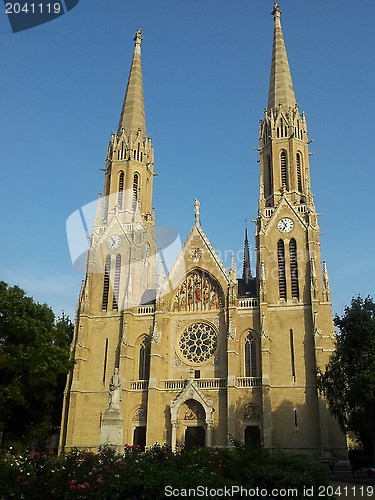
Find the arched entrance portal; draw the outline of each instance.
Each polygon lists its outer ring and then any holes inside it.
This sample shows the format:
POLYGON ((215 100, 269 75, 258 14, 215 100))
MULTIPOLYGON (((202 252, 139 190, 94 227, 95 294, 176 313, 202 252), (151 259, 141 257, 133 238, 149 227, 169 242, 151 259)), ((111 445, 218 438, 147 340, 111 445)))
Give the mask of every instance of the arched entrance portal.
POLYGON ((261 444, 261 414, 258 406, 252 403, 245 407, 243 416, 244 434, 244 444, 247 445, 256 446, 261 444))
POLYGON ((179 420, 182 421, 185 428, 184 439, 184 443, 185 449, 191 449, 200 446, 205 446, 206 442, 205 422, 206 416, 205 411, 201 403, 195 400, 190 399, 184 403, 180 411, 180 416, 179 420))
POLYGON ((192 369, 189 373, 190 377, 185 387, 175 399, 171 401, 170 405, 171 425, 171 445, 173 450, 179 445, 184 445, 189 448, 196 446, 212 446, 212 433, 214 424, 213 417, 214 408, 212 400, 205 397, 198 388, 196 382, 193 377, 194 373, 192 369))

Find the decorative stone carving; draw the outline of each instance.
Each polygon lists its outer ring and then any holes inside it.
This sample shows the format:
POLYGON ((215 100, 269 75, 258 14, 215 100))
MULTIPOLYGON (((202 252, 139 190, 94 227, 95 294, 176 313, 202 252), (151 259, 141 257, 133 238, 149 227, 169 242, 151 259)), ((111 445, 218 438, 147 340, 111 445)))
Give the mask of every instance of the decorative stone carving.
POLYGON ((218 309, 223 305, 224 296, 220 285, 211 275, 200 270, 198 270, 191 273, 184 281, 176 291, 173 301, 173 311, 184 311, 205 310, 218 309))
POLYGON ((269 339, 269 337, 268 333, 266 329, 266 320, 265 315, 266 314, 262 313, 261 320, 261 325, 260 336, 264 338, 269 339))
POLYGON ((146 421, 146 411, 143 407, 139 407, 135 412, 132 419, 133 421, 142 422, 146 421))
POLYGON ((157 320, 155 319, 152 330, 151 339, 151 343, 158 344, 160 343, 161 336, 161 332, 158 327, 157 322, 157 320))
POLYGON ((228 338, 231 338, 229 339, 234 340, 236 336, 236 329, 233 323, 232 317, 230 315, 229 319, 228 332, 228 338))
POLYGON ((311 286, 313 291, 314 297, 315 299, 317 294, 318 286, 316 272, 315 267, 315 263, 313 258, 311 258, 310 261, 310 268, 311 286))
POLYGON ((260 265, 260 279, 259 277, 260 283, 260 290, 262 294, 265 294, 266 292, 266 284, 265 273, 264 262, 261 262, 260 265))
POLYGON ((190 250, 190 254, 192 259, 195 263, 199 261, 203 254, 203 250, 199 248, 193 248, 191 249, 190 250))
POLYGON ((184 413, 184 420, 204 420, 205 418, 205 413, 201 405, 197 401, 193 400, 186 402, 187 407, 184 413))
POLYGON ((186 420, 197 420, 197 416, 190 407, 185 411, 184 418, 186 420))
POLYGON ((163 302, 163 298, 162 300, 165 281, 165 277, 164 268, 162 264, 160 272, 158 275, 156 290, 156 300, 157 304, 162 304, 163 302))
POLYGON ((246 406, 244 411, 243 418, 245 420, 259 420, 260 418, 260 412, 258 408, 258 407, 253 404, 249 404, 251 405, 246 406))

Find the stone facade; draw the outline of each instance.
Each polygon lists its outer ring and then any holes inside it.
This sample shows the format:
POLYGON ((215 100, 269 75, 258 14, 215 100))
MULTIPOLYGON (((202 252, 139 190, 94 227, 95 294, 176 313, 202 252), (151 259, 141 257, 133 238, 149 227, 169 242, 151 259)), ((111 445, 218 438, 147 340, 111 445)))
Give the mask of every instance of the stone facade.
POLYGON ((99 199, 87 262, 87 272, 78 301, 74 340, 72 345, 75 367, 67 382, 63 412, 60 448, 67 450, 73 447, 96 449, 107 442, 120 449, 125 443, 146 446, 156 443, 168 443, 173 447, 184 445, 229 446, 234 439, 243 442, 262 442, 266 448, 306 452, 320 456, 344 456, 346 449, 344 437, 314 387, 316 366, 324 367, 335 345, 327 266, 321 264, 318 220, 311 190, 306 116, 298 112, 280 22, 281 10, 276 2, 273 12, 275 28, 268 107, 260 126, 260 190, 256 228, 256 278, 251 273, 246 230, 243 276, 237 280, 234 262, 228 271, 216 254, 201 226, 199 201, 194 201, 195 223, 172 268, 165 274, 163 261, 158 262, 154 214, 152 208, 152 184, 154 173, 153 146, 146 134, 141 65, 141 32, 136 33, 133 60, 117 133, 113 133, 108 147, 103 198, 99 199))

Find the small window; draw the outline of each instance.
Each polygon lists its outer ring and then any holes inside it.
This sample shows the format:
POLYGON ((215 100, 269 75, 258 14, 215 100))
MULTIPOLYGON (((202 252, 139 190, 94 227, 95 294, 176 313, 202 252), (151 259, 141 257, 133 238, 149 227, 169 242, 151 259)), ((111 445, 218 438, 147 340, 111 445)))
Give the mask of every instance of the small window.
POLYGON ((294 425, 296 430, 298 430, 298 414, 296 409, 294 409, 294 425))
POLYGON ((195 370, 194 373, 194 378, 196 379, 200 379, 200 370, 195 370))
POLYGON ((290 347, 291 367, 291 372, 293 379, 293 381, 295 381, 296 375, 295 366, 295 362, 294 343, 294 334, 292 329, 290 329, 290 347))

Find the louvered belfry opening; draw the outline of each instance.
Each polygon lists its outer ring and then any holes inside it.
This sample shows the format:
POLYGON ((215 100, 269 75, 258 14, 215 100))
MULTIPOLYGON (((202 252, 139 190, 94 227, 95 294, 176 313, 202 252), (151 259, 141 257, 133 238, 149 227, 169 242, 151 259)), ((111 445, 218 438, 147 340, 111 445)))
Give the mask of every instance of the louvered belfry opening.
POLYGON ((281 299, 286 299, 286 283, 285 260, 285 253, 284 244, 283 240, 279 240, 277 247, 278 257, 278 265, 279 287, 279 295, 281 299))
POLYGON ((120 209, 122 208, 123 200, 124 179, 124 173, 122 170, 119 175, 118 194, 118 205, 120 209))
POLYGON ((291 283, 292 298, 300 299, 299 298, 298 272, 297 251, 297 247, 295 239, 291 239, 289 244, 290 260, 291 283))
POLYGON ((283 186, 287 189, 289 189, 288 185, 287 166, 287 156, 286 151, 283 150, 281 153, 280 158, 281 172, 281 176, 282 186, 283 186))
POLYGON ((300 153, 297 153, 296 156, 296 160, 297 178, 297 186, 299 193, 302 193, 302 185, 301 166, 301 157, 300 153))
POLYGON ((104 277, 103 285, 102 306, 102 310, 107 310, 108 306, 109 287, 110 283, 110 275, 111 257, 108 255, 106 258, 105 264, 104 277))
POLYGON ((115 310, 119 309, 118 308, 119 294, 120 281, 121 267, 121 256, 119 253, 116 257, 115 271, 114 282, 114 288, 113 301, 112 308, 115 310))

